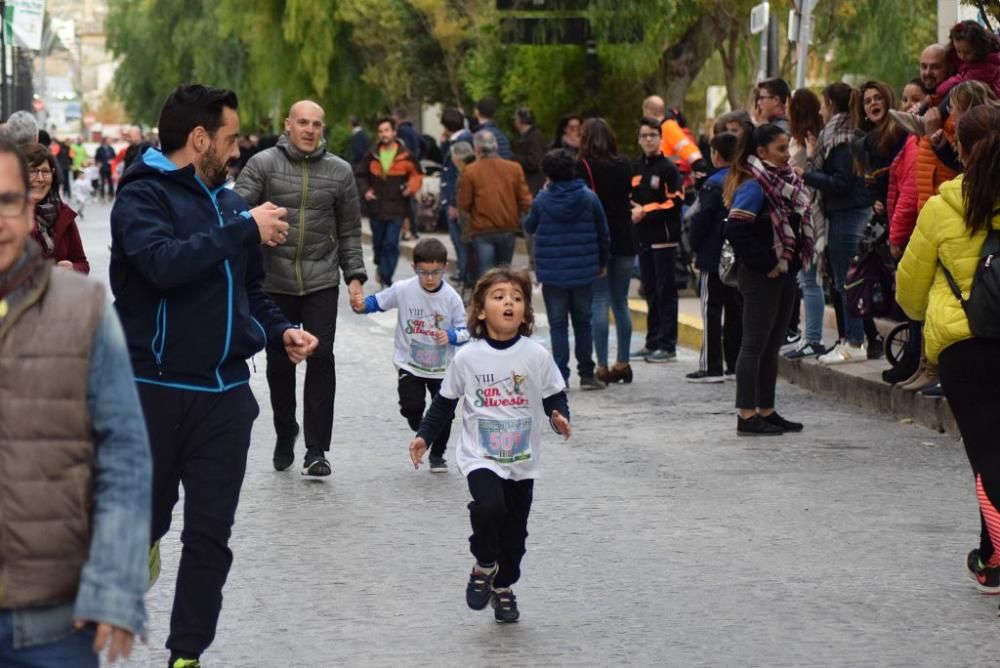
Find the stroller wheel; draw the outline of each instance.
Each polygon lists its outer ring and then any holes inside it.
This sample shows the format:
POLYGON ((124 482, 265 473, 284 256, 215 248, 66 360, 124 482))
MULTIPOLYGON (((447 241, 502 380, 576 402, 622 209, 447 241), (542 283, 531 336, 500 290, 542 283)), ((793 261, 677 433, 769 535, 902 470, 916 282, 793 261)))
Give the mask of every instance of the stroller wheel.
POLYGON ((900 323, 893 328, 886 336, 884 340, 885 355, 893 368, 899 366, 902 361, 905 354, 908 341, 909 327, 909 323, 900 323))

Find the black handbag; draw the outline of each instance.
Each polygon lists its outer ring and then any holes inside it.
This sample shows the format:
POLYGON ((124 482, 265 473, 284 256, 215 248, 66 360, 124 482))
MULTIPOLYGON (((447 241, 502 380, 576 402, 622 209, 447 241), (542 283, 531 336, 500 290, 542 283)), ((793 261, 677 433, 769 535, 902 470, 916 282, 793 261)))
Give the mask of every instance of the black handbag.
POLYGON ((960 303, 967 316, 972 334, 977 338, 992 339, 1000 339, 1000 230, 992 229, 987 236, 983 246, 974 276, 968 299, 966 299, 950 271, 941 263, 945 277, 953 293, 960 303))

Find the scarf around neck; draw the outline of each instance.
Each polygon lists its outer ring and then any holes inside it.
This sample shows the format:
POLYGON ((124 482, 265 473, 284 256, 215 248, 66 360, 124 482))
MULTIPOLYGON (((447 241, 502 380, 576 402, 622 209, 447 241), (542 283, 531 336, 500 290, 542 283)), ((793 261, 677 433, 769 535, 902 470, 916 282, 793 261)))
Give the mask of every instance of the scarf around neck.
POLYGON ((797 253, 804 267, 808 268, 811 264, 814 244, 814 231, 812 221, 812 196, 802 181, 789 166, 780 167, 751 155, 747 163, 752 174, 761 187, 769 205, 769 214, 772 225, 775 250, 779 260, 784 260, 787 265, 797 253), (798 216, 799 228, 797 232, 792 223, 793 216, 798 216))
POLYGON ((852 124, 850 116, 846 111, 835 115, 829 120, 820 132, 817 141, 817 148, 816 153, 810 161, 810 166, 813 171, 821 170, 831 151, 838 146, 851 141, 856 135, 856 131, 852 124))

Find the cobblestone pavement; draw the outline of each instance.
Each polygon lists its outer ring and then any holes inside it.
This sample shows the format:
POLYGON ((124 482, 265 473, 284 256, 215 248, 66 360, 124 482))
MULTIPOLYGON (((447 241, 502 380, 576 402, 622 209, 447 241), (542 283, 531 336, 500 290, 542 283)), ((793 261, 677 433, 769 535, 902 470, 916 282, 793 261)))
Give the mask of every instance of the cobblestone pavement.
MULTIPOLYGON (((523 615, 520 625, 497 626, 490 612, 468 611, 462 594, 469 566, 467 488, 456 470, 442 476, 411 469, 405 449, 411 435, 398 413, 391 355, 392 314, 354 316, 342 301, 337 342, 338 382, 332 479, 307 482, 296 472, 275 473, 269 466, 273 433, 262 355, 257 355, 253 387, 261 404, 233 540, 234 558, 216 643, 203 658, 206 666, 249 667, 406 666, 978 666, 997 660, 997 599, 978 595, 963 571, 964 553, 974 545, 979 528, 970 474, 959 442, 916 427, 857 413, 781 383, 778 409, 807 423, 805 434, 762 440, 735 438, 732 385, 690 385, 682 377, 696 366, 695 355, 683 351, 676 365, 637 365, 634 384, 570 395, 575 433, 569 444, 547 437, 544 476, 537 485, 523 578, 515 588, 523 615)), ((178 519, 163 545, 164 575, 149 596, 150 638, 126 666, 162 666, 178 552, 178 519)), ((107 215, 95 207, 83 227, 97 276, 106 272, 107 215)))

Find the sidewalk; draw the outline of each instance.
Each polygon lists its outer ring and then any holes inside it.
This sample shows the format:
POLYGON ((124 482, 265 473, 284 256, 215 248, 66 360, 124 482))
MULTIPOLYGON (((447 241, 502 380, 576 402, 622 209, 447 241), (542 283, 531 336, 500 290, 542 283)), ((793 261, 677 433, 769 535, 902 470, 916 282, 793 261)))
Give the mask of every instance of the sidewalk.
MULTIPOLYGON (((959 437, 958 427, 945 400, 924 397, 918 393, 908 393, 892 387, 881 380, 881 372, 890 367, 886 359, 826 367, 814 359, 790 361, 781 356, 779 362, 779 375, 790 383, 798 385, 821 396, 856 406, 870 413, 891 415, 903 422, 917 424, 936 431, 959 437)), ((678 345, 698 351, 702 346, 703 324, 698 297, 682 295, 679 301, 678 345)), ((646 330, 646 305, 643 299, 634 296, 630 301, 634 332, 641 332, 646 330)), ((832 308, 827 307, 824 332, 824 342, 829 344, 836 340, 835 318, 832 308)), ((528 261, 523 238, 518 238, 513 266, 527 266, 528 261)), ((416 241, 400 241, 401 258, 411 259, 416 241)), ((447 234, 434 232, 420 235, 437 237, 450 249, 451 245, 447 234)), ((533 303, 538 314, 544 312, 544 305, 537 291, 533 303)), ((365 223, 363 235, 364 242, 370 245, 370 230, 365 223)), ((887 322, 878 322, 880 330, 886 331, 891 325, 887 322)))

